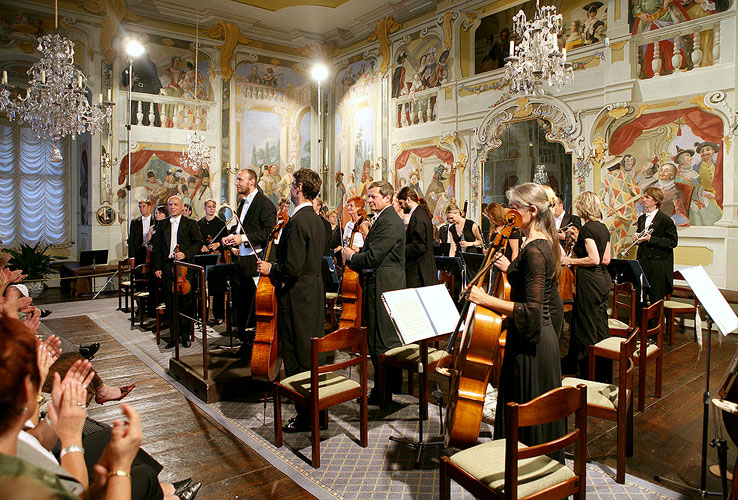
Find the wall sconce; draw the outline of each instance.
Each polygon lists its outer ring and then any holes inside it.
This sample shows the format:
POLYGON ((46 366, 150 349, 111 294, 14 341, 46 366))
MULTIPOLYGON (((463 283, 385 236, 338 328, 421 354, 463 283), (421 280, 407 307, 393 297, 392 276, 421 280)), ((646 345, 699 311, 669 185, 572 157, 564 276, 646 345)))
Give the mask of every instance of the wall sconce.
POLYGON ((230 162, 226 161, 222 162, 221 170, 222 174, 227 174, 236 176, 240 170, 238 165, 237 163, 236 168, 235 170, 230 167, 230 162))

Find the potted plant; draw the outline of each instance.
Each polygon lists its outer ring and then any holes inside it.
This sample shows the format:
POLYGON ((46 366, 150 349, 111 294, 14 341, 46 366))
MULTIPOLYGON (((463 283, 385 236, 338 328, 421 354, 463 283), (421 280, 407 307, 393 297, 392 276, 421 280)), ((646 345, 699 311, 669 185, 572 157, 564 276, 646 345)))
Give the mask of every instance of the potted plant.
POLYGON ((11 258, 7 266, 12 270, 21 269, 23 273, 27 275, 25 283, 28 287, 30 296, 34 298, 40 296, 45 286, 43 281, 52 273, 51 264, 55 257, 46 254, 49 244, 40 249, 40 243, 36 243, 33 247, 23 242, 17 250, 9 250, 11 258))

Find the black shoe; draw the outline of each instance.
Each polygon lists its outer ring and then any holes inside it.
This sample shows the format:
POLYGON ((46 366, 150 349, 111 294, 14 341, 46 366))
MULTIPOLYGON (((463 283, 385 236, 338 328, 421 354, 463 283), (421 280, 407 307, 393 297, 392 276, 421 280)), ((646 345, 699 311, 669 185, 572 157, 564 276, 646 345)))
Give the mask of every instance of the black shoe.
POLYGON ((240 358, 247 361, 251 359, 252 353, 253 344, 250 342, 243 342, 240 346, 236 354, 240 358))
POLYGON ((180 344, 185 348, 189 348, 191 345, 191 341, 189 340, 185 340, 180 344))
POLYGON ((175 343, 173 340, 169 340, 165 346, 165 349, 171 349, 175 347, 175 343))
POLYGON ((379 394, 379 390, 373 388, 370 392, 367 398, 367 404, 371 406, 378 406, 381 408, 385 408, 388 406, 387 401, 383 400, 379 394))
POLYGON ((86 359, 92 360, 94 356, 98 351, 100 347, 99 343, 96 342, 91 344, 79 346, 78 351, 81 356, 86 359))
POLYGON ((177 495, 180 500, 194 500, 202 485, 202 481, 199 481, 194 483, 189 486, 183 491, 177 495))
POLYGON ((52 311, 39 308, 40 312, 40 317, 43 318, 47 317, 48 316, 52 313, 52 311))
POLYGON ((183 480, 172 483, 172 484, 175 489, 175 493, 173 495, 178 496, 184 492, 190 484, 192 482, 192 478, 188 478, 183 480))
MULTIPOLYGON (((311 432, 311 426, 309 421, 303 418, 297 417, 293 417, 289 419, 287 424, 282 427, 283 432, 288 433, 307 432, 311 432)), ((319 423, 319 430, 327 430, 329 426, 319 423)))
POLYGON ((224 320, 222 319, 211 319, 206 323, 210 326, 217 326, 223 324, 224 320))

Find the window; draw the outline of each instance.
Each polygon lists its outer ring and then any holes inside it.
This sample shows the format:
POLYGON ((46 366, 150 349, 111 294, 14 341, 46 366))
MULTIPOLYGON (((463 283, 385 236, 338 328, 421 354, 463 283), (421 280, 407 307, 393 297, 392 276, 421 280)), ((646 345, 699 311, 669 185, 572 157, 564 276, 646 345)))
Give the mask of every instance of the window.
POLYGON ((61 244, 70 242, 69 175, 69 153, 68 140, 62 140, 62 153, 64 160, 55 163, 50 161, 51 146, 49 141, 40 138, 28 127, 4 121, 0 123, 0 238, 5 246, 12 247, 24 242, 29 243, 38 242, 56 244, 61 244))

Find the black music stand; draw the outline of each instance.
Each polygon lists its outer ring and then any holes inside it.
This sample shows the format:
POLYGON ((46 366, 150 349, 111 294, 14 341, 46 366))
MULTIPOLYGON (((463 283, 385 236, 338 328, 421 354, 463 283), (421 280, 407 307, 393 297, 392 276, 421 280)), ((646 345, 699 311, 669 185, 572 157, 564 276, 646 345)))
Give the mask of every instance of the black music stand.
MULTIPOLYGON (((79 266, 93 266, 93 275, 90 281, 90 291, 94 293, 96 268, 97 265, 106 265, 108 261, 108 249, 102 250, 80 251, 79 266)), ((102 291, 110 283, 117 273, 116 271, 105 284, 100 291, 102 291)), ((94 294, 93 299, 97 297, 100 292, 94 294)))
POLYGON ((612 259, 610 263, 607 267, 609 273, 612 279, 615 283, 631 283, 633 286, 639 299, 639 307, 642 307, 646 302, 650 285, 640 264, 637 260, 619 259, 612 259))
POLYGON ((471 252, 461 252, 461 257, 463 261, 465 275, 464 284, 468 283, 466 277, 474 277, 482 266, 484 262, 485 256, 484 254, 471 252))

